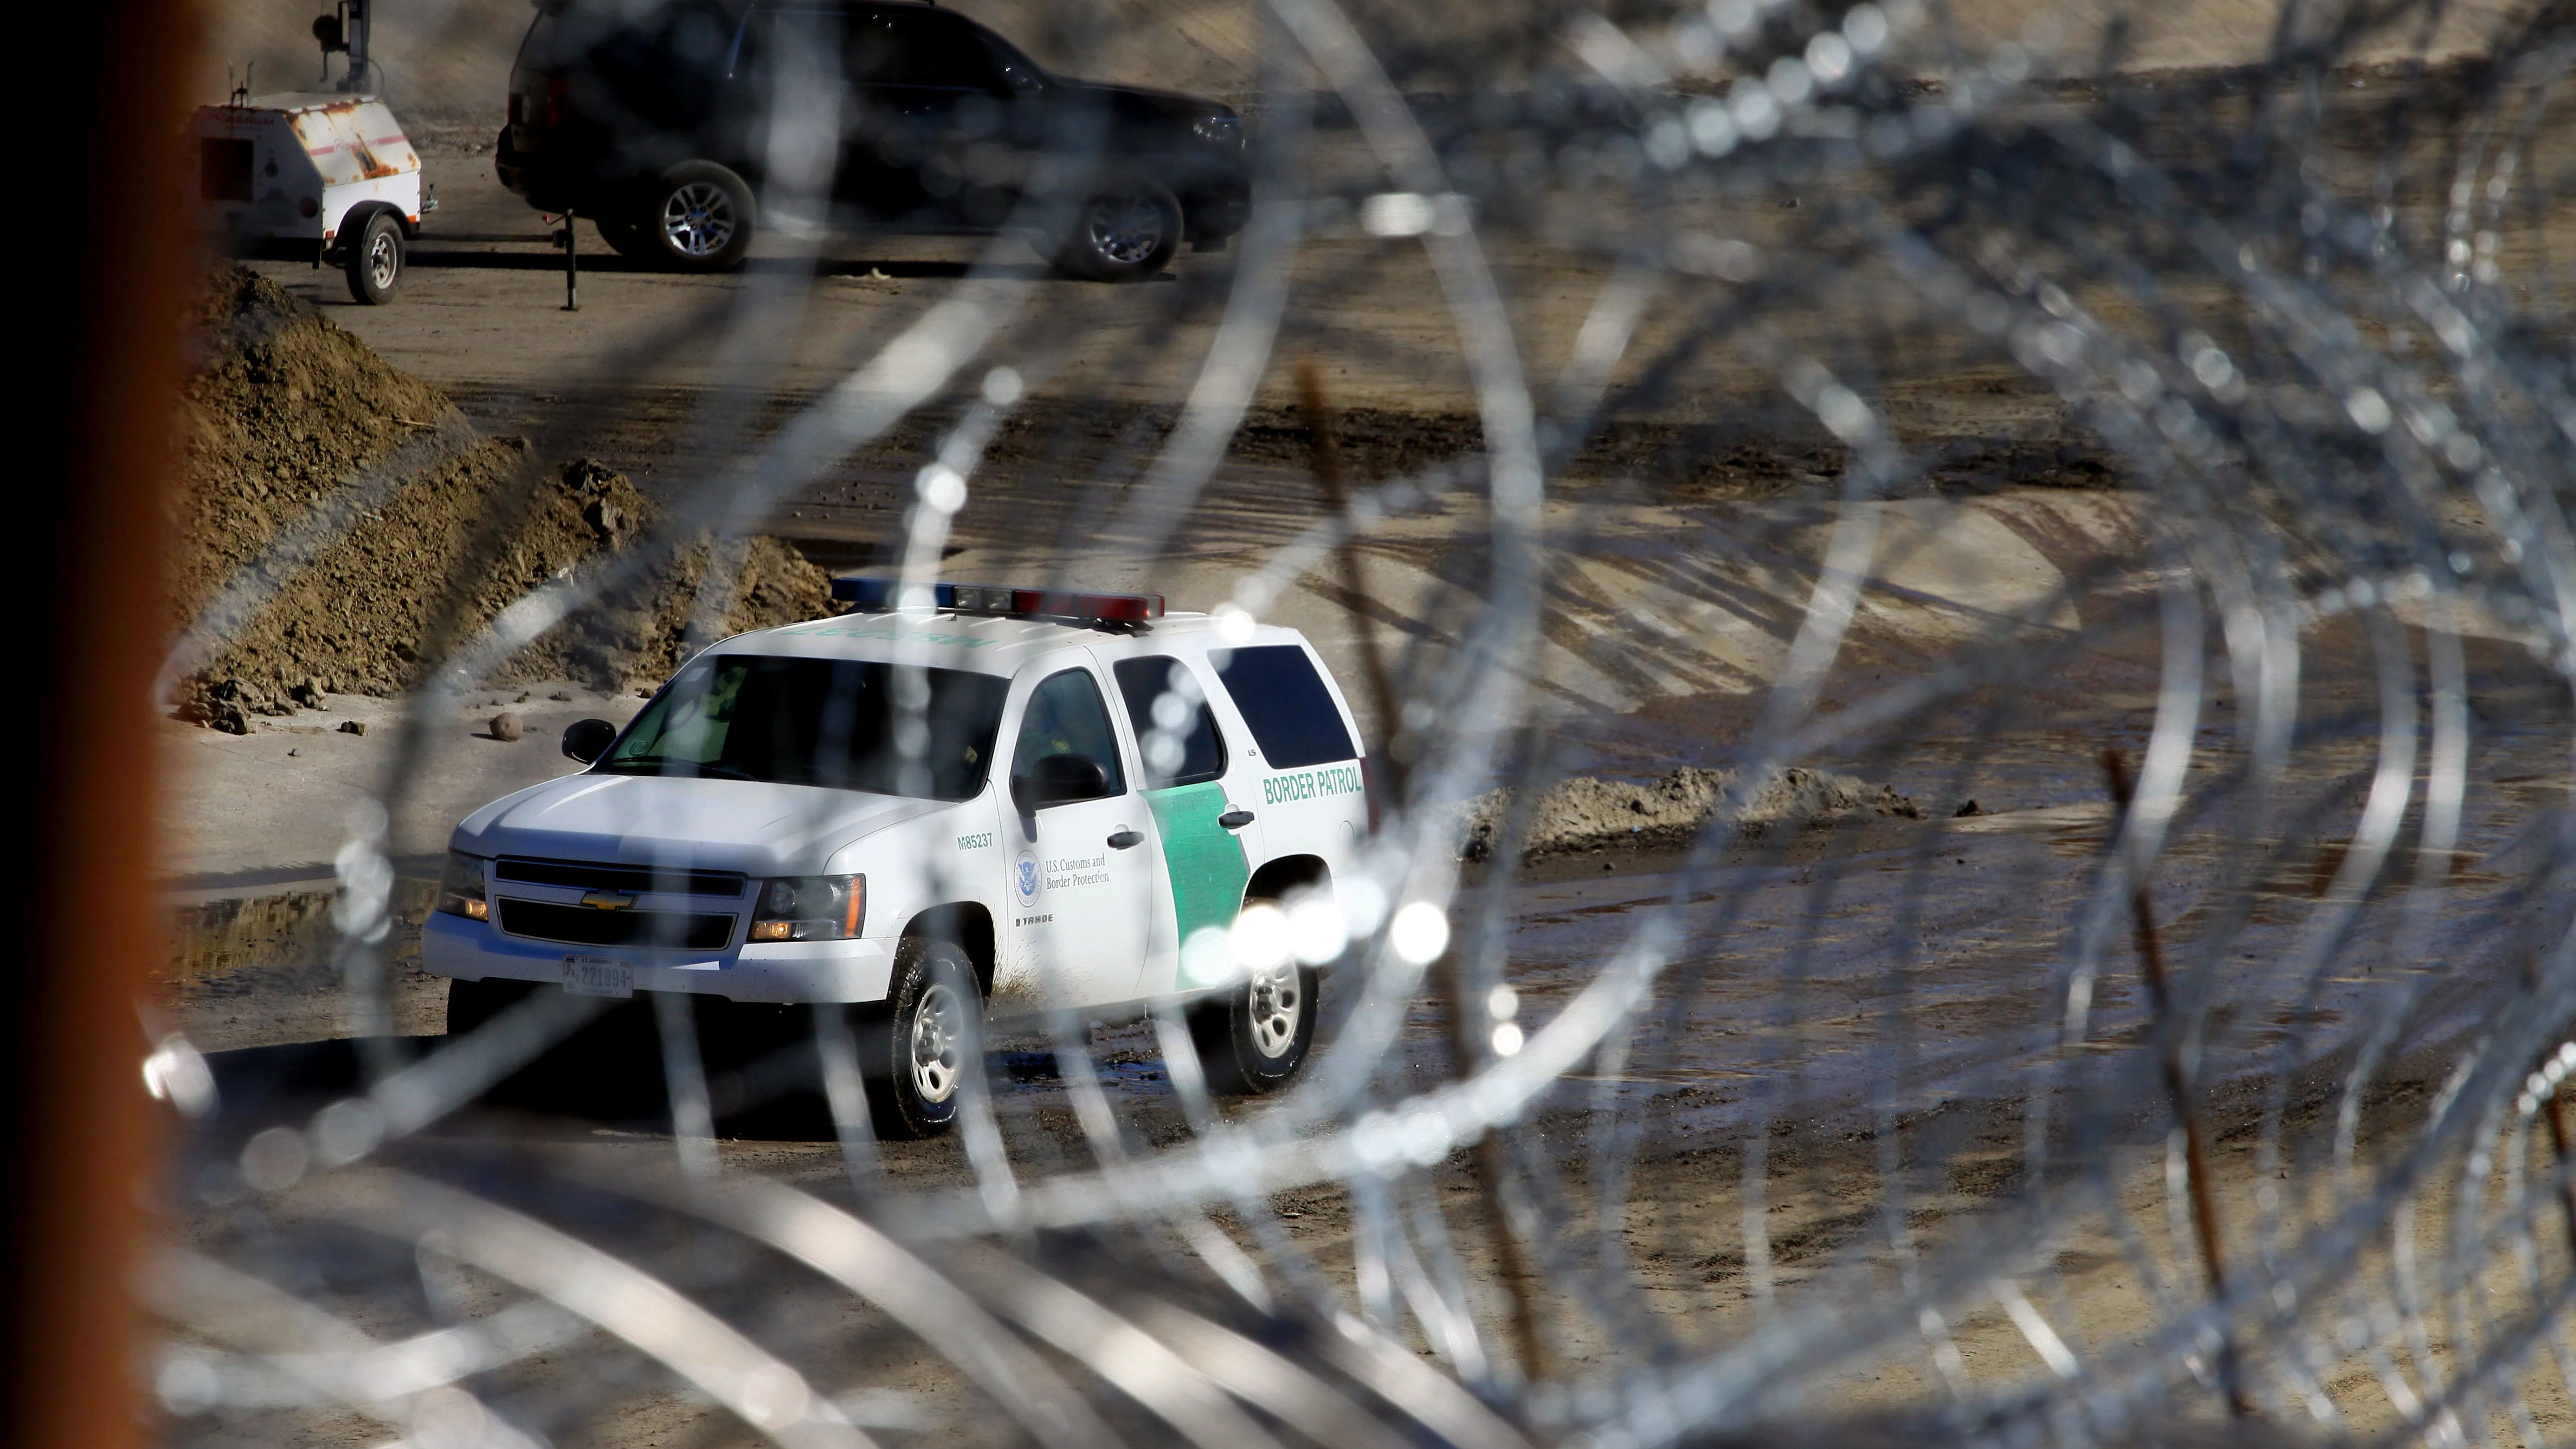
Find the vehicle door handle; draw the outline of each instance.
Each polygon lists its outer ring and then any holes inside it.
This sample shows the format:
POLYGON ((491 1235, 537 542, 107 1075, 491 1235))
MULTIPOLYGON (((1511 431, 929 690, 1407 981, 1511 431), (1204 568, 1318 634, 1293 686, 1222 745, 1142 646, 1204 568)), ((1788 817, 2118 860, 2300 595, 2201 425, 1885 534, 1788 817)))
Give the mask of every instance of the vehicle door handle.
POLYGON ((1251 823, 1256 817, 1250 810, 1237 809, 1220 814, 1215 822, 1229 831, 1238 830, 1251 823))
POLYGON ((1106 843, 1111 849, 1122 850, 1131 848, 1141 843, 1144 837, 1141 832, 1124 827, 1107 837, 1106 843))

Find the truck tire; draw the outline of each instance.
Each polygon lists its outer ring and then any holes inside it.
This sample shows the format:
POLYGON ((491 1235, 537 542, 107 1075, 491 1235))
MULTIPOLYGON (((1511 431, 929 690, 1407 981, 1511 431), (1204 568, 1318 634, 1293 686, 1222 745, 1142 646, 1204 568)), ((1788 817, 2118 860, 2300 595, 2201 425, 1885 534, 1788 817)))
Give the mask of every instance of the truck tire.
POLYGON ((356 229, 355 237, 343 247, 343 262, 352 299, 363 305, 382 305, 391 301, 401 285, 406 267, 406 241, 401 217, 389 208, 377 208, 367 213, 356 229))
POLYGON ((755 213, 754 196, 748 184, 734 172, 713 162, 686 162, 664 171, 646 206, 640 226, 648 254, 659 264, 685 271, 707 273, 730 271, 742 263, 753 240, 755 213))
POLYGON ((1260 1095, 1279 1088, 1295 1074, 1312 1044, 1317 1014, 1319 975, 1315 968, 1291 961, 1269 972, 1260 973, 1192 1005, 1187 1017, 1210 1091, 1220 1095, 1260 1095))
POLYGON ((482 980, 451 979, 448 986, 446 1031, 451 1037, 467 1034, 534 994, 540 983, 500 978, 482 980))
POLYGON ((638 262, 650 262, 656 259, 656 243, 642 219, 635 215, 593 217, 594 227, 604 242, 621 257, 638 262))
POLYGON ((903 939, 897 953, 887 1005, 862 1016, 856 1024, 863 1069, 867 1071, 877 1131, 886 1138, 916 1140, 944 1134, 955 1122, 964 1090, 964 1073, 982 1070, 982 1000, 971 961, 956 944, 922 936, 903 939))
POLYGON ((1183 231, 1183 215, 1178 201, 1165 186, 1142 180, 1104 189, 1082 203, 1050 260, 1059 273, 1079 279, 1111 283, 1141 281, 1159 274, 1179 246, 1183 231))

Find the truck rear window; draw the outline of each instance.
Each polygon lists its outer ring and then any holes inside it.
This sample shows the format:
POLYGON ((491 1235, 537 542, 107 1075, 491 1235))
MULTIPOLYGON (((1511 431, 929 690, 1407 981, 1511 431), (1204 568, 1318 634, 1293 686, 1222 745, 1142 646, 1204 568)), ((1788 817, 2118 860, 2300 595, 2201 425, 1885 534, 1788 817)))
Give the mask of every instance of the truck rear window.
POLYGON ((1286 769, 1353 759, 1358 754, 1331 694, 1303 649, 1293 644, 1239 648, 1210 654, 1220 680, 1253 734, 1270 769, 1286 769))

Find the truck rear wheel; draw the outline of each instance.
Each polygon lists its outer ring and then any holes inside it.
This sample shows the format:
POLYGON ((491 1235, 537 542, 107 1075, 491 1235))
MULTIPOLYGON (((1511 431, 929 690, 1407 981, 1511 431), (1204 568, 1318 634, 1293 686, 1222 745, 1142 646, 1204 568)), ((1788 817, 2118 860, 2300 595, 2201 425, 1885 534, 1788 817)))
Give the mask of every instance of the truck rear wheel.
POLYGON ((656 241, 641 218, 629 215, 616 217, 604 216, 593 218, 595 227, 602 240, 620 256, 633 261, 648 262, 656 258, 656 241))
POLYGON ((722 272, 737 268, 747 255, 754 232, 754 197, 747 183, 730 169, 710 162, 689 162, 669 168, 654 189, 641 226, 650 256, 666 265, 694 272, 722 272))
POLYGON ((1210 1090, 1221 1095, 1260 1095, 1286 1084, 1301 1064, 1314 1039, 1319 976, 1315 968, 1292 961, 1253 976, 1191 1006, 1187 1018, 1210 1090))
POLYGON ((387 208, 370 211, 358 228, 355 238, 344 247, 344 265, 352 298, 361 305, 383 305, 391 300, 401 285, 406 265, 406 244, 403 226, 397 214, 387 208))

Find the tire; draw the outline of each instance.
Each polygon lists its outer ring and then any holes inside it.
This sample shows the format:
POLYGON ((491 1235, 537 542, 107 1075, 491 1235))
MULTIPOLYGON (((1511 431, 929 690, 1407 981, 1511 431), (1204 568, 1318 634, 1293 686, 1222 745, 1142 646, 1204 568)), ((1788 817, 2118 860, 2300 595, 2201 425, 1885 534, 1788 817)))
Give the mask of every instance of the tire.
POLYGON ((1274 970, 1255 976, 1193 1005, 1187 1016, 1210 1090, 1220 1095, 1261 1095, 1284 1085, 1297 1071, 1313 1042, 1320 977, 1315 969, 1292 961, 1274 970))
POLYGON ((449 982, 447 1005, 447 1034, 453 1036, 467 1034, 534 994, 541 983, 500 978, 476 981, 454 979, 449 982))
POLYGON ((878 1132, 888 1138, 919 1140, 944 1133, 955 1123, 963 1093, 965 1071, 981 1070, 983 1002, 971 963, 963 950, 949 942, 914 936, 904 940, 898 950, 887 1008, 864 1015, 856 1025, 878 1132))
POLYGON ((645 254, 661 265, 688 272, 719 273, 739 267, 748 253, 754 234, 755 206, 752 190, 740 176, 723 166, 701 161, 679 164, 664 172, 639 220, 640 241, 645 254))
POLYGON ((343 248, 343 262, 352 299, 363 305, 383 305, 391 301, 401 285, 406 267, 406 241, 400 216, 387 208, 370 211, 358 228, 356 238, 343 248))
POLYGON ((595 229, 603 241, 621 257, 638 262, 649 262, 656 259, 656 243, 642 220, 634 216, 593 218, 595 229))
POLYGON ((1111 283, 1141 281, 1159 274, 1176 251, 1182 236, 1183 218, 1179 203, 1168 189, 1151 182, 1138 182, 1101 192, 1083 203, 1051 260, 1060 273, 1080 279, 1111 283))

